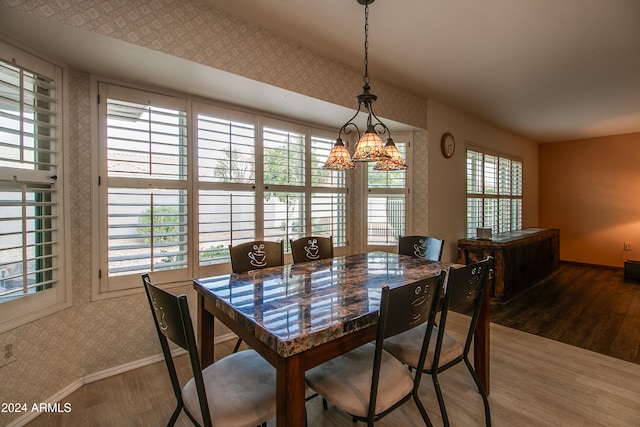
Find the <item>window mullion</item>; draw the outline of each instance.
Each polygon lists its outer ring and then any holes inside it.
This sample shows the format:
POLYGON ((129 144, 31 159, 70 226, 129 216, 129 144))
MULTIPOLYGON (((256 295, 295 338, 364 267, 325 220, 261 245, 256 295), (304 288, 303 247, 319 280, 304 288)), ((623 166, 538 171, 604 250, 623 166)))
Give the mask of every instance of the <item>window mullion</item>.
POLYGON ((22 231, 21 229, 22 245, 22 281, 23 293, 26 294, 28 290, 28 275, 26 274, 28 271, 28 254, 27 223, 27 202, 26 204, 27 196, 26 185, 23 184, 21 187, 21 206, 22 214, 21 223, 22 231))
POLYGON ((522 201, 522 191, 515 188, 521 186, 522 176, 521 178, 522 169, 519 162, 499 155, 490 154, 468 149, 467 154, 467 164, 472 166, 467 167, 467 183, 471 182, 467 189, 467 237, 474 237, 474 226, 491 227, 495 233, 512 230, 521 225, 521 209, 517 208, 517 201, 522 201), (479 195, 471 191, 476 183, 473 166, 476 158, 481 159, 479 167, 483 173, 479 182, 482 188, 479 195))
MULTIPOLYGON (((149 269, 174 265, 170 252, 165 256, 162 250, 173 251, 162 239, 166 234, 181 239, 188 232, 187 267, 192 275, 219 271, 214 266, 228 261, 228 245, 267 237, 287 239, 297 233, 345 233, 346 192, 344 173, 323 172, 320 163, 325 141, 320 142, 320 151, 314 151, 314 132, 308 127, 187 100, 185 116, 175 116, 177 120, 186 120, 186 147, 179 146, 174 156, 172 141, 184 132, 182 126, 175 132, 165 127, 175 124, 173 113, 181 110, 179 99, 145 92, 105 83, 108 102, 115 101, 100 114, 106 122, 104 139, 107 143, 101 150, 101 156, 107 155, 106 202, 109 212, 103 232, 109 244, 103 248, 104 265, 109 269, 110 263, 125 262, 128 248, 145 250, 149 269), (163 210, 168 203, 180 207, 177 220, 170 218, 175 214, 163 210), (139 219, 145 216, 148 223, 144 232, 136 230, 143 227, 139 219), (154 263, 157 256, 170 259, 163 264, 154 263), (141 114, 146 123, 133 126, 141 114), (128 128, 140 133, 128 135, 128 128), (185 164, 187 169, 186 176, 181 171, 185 164), (334 211, 341 211, 336 221, 334 211), (141 243, 143 239, 148 239, 146 246, 141 243), (173 226, 173 232, 164 228, 173 226), (160 222, 164 217, 169 223, 160 222), (169 196, 174 202, 166 202, 169 196)), ((122 279, 134 273, 122 265, 113 271, 122 279)), ((107 290, 119 290, 124 280, 114 280, 112 285, 103 286, 107 290)), ((342 246, 346 245, 346 235, 341 240, 336 234, 333 241, 342 246)), ((160 271, 159 282, 169 281, 164 279, 170 272, 160 271)), ((327 138, 327 152, 333 143, 327 138)), ((176 255, 184 249, 175 247, 176 255)))
POLYGON ((184 280, 190 277, 190 237, 189 216, 192 212, 189 207, 190 179, 188 142, 187 102, 178 98, 158 95, 107 84, 103 89, 106 95, 104 115, 105 125, 103 154, 106 158, 106 194, 105 265, 108 275, 105 290, 119 290, 131 287, 132 275, 148 271, 158 272, 159 282, 184 280))

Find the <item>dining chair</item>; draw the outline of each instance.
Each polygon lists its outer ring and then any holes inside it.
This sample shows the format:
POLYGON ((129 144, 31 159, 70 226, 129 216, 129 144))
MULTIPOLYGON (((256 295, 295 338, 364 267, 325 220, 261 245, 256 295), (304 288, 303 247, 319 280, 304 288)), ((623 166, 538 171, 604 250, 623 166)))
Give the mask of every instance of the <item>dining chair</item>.
POLYGON ((232 269, 233 273, 238 273, 275 266, 281 266, 284 264, 283 247, 283 242, 257 240, 236 245, 235 246, 229 245, 230 256, 232 269))
POLYGON ((146 292, 164 357, 177 401, 177 405, 167 425, 172 427, 183 409, 194 425, 209 427, 215 425, 222 425, 230 427, 251 427, 259 425, 266 426, 266 421, 276 416, 276 371, 266 360, 253 350, 248 350, 228 355, 202 370, 200 363, 186 294, 176 296, 159 288, 152 283, 148 274, 143 274, 142 279, 146 292), (169 341, 187 351, 193 376, 185 385, 181 386, 171 354, 169 341))
POLYGON ((295 240, 291 239, 290 244, 293 261, 294 264, 298 263, 331 258, 334 256, 333 243, 332 236, 328 237, 314 236, 307 236, 295 240))
POLYGON ((449 425, 446 409, 438 377, 440 373, 463 361, 472 377, 483 400, 486 426, 491 426, 490 408, 486 392, 468 357, 489 276, 493 268, 493 258, 488 256, 485 260, 457 268, 449 268, 445 291, 441 308, 439 324, 432 327, 430 333, 423 325, 405 333, 393 337, 387 340, 384 345, 385 350, 402 362, 412 368, 419 369, 423 350, 419 344, 425 334, 432 333, 426 360, 423 366, 424 373, 431 375, 439 404, 441 415, 445 426, 449 425), (462 307, 469 308, 468 324, 464 343, 460 343, 446 332, 448 310, 462 307))
POLYGON ((434 317, 441 293, 445 273, 443 270, 439 275, 410 284, 391 288, 386 285, 382 287, 376 338, 375 343, 369 343, 343 354, 307 371, 306 377, 309 387, 323 398, 323 403, 328 401, 352 416, 354 420, 365 421, 369 427, 413 397, 426 425, 431 425, 427 412, 419 398, 418 391, 423 369, 418 369, 414 376, 404 365, 383 349, 383 343, 388 338, 412 329, 422 324, 428 325, 428 334, 425 334, 424 349, 418 363, 419 368, 424 363, 434 317))
POLYGON ((398 244, 398 252, 402 254, 422 258, 433 261, 440 261, 442 256, 444 245, 444 240, 435 238, 430 236, 419 236, 400 236, 398 244))
MULTIPOLYGON (((229 249, 232 269, 233 273, 240 273, 252 270, 284 265, 284 250, 282 241, 278 242, 258 240, 239 244, 235 246, 229 245, 229 249)), ((242 338, 238 338, 235 345, 233 352, 237 352, 242 342, 242 338)))

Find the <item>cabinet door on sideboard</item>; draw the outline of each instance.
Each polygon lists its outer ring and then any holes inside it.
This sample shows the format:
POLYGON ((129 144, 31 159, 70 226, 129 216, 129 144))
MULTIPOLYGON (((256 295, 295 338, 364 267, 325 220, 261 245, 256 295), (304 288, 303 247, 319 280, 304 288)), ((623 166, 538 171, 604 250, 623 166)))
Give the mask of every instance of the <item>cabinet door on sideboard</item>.
POLYGON ((495 258, 493 279, 490 285, 490 294, 493 299, 505 301, 545 279, 559 267, 559 229, 525 229, 520 231, 498 234, 492 240, 462 239, 458 241, 458 262, 466 264, 478 261, 490 255, 495 258))

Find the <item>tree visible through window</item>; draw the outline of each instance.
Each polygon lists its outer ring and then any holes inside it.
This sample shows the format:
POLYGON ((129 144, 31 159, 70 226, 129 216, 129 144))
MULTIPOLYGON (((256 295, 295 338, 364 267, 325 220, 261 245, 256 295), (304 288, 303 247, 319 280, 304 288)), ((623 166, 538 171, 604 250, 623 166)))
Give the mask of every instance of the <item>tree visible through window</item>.
POLYGON ((187 268, 187 245, 188 241, 186 180, 187 176, 186 131, 186 111, 158 101, 134 102, 111 96, 106 99, 107 206, 108 238, 108 273, 110 277, 156 271, 187 268))
POLYGON ((158 283, 180 281, 200 275, 226 271, 216 266, 230 262, 228 246, 252 240, 283 240, 287 249, 289 240, 309 234, 333 236, 335 247, 346 246, 346 189, 344 172, 322 170, 322 164, 333 143, 323 131, 296 124, 188 100, 105 83, 99 84, 100 176, 101 245, 98 293, 123 290, 141 285, 135 276, 148 271, 155 272, 158 283))

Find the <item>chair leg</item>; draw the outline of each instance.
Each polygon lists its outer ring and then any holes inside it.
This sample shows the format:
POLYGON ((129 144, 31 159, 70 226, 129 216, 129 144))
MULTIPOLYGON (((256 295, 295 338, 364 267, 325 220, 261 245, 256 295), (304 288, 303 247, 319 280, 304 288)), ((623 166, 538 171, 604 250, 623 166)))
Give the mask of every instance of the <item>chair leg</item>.
POLYGON ((308 401, 314 398, 320 396, 316 393, 313 394, 305 398, 305 401, 308 401))
POLYGON ((194 426, 199 426, 199 423, 185 406, 184 409, 184 410, 188 417, 190 419, 194 426))
POLYGON ((466 366, 475 382, 479 392, 483 400, 485 415, 485 426, 490 427, 491 425, 491 421, 490 408, 487 395, 485 390, 475 370, 471 364, 467 357, 464 357, 464 361, 466 366))
POLYGON ((179 403, 178 403, 167 425, 167 427, 170 427, 174 426, 180 413, 182 409, 182 405, 179 403))
POLYGON ((432 422, 431 422, 427 412, 417 394, 417 391, 414 391, 413 396, 413 398, 425 423, 425 425, 429 427, 433 427, 433 426, 432 422))
POLYGON ((242 342, 242 340, 243 339, 239 338, 238 339, 233 350, 233 353, 236 353, 238 350, 242 342))
POLYGON ((449 427, 449 422, 444 401, 442 393, 437 376, 435 369, 432 374, 432 378, 438 401, 442 418, 443 424, 444 427, 449 427))

